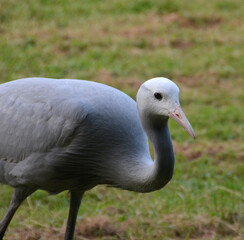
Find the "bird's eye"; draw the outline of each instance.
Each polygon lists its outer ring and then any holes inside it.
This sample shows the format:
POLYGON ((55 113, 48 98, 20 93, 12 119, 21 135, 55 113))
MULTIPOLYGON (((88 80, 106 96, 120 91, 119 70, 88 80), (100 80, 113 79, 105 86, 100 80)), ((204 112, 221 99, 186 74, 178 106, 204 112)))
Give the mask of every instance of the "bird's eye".
POLYGON ((162 98, 162 94, 157 92, 155 94, 154 92, 154 97, 159 100, 163 99, 162 98))

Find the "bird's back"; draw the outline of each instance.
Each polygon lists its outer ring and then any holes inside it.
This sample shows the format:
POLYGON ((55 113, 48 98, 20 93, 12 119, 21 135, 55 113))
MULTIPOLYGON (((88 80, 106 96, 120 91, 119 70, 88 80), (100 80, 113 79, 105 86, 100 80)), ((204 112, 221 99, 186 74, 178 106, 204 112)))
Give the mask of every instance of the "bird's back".
POLYGON ((148 154, 147 138, 142 128, 135 101, 125 94, 109 86, 93 82, 79 80, 32 78, 18 80, 0 85, 0 181, 6 183, 14 185, 23 184, 34 182, 42 189, 48 184, 42 180, 47 179, 50 189, 46 190, 55 190, 57 183, 61 179, 66 179, 60 191, 70 187, 69 185, 84 184, 88 188, 99 183, 110 183, 109 175, 117 174, 112 169, 128 166, 140 156, 148 154))

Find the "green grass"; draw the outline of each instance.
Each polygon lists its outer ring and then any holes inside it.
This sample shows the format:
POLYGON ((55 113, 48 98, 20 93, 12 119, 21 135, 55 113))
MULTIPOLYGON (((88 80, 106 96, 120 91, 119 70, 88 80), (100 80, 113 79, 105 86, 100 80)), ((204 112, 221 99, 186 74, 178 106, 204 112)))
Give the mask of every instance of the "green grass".
MULTIPOLYGON (((216 239, 239 240, 244 238, 244 163, 244 115, 243 111, 244 93, 243 89, 244 81, 244 6, 242 0, 182 1, 176 0, 132 1, 126 0, 94 1, 54 1, 38 0, 32 1, 0 0, 0 83, 24 77, 38 76, 60 78, 88 79, 105 83, 120 89, 134 98, 139 85, 144 81, 155 76, 163 76, 173 79, 181 88, 181 104, 193 127, 198 138, 194 142, 177 123, 170 121, 170 128, 176 152, 176 166, 173 180, 162 190, 147 194, 140 194, 99 186, 86 194, 79 214, 76 239, 198 239, 211 240, 216 239)), ((15 216, 6 235, 6 239, 43 239, 61 239, 68 213, 69 197, 66 192, 55 196, 48 196, 46 192, 38 191, 25 201, 15 216)), ((0 216, 2 217, 8 206, 12 190, 9 186, 0 186, 0 216)))

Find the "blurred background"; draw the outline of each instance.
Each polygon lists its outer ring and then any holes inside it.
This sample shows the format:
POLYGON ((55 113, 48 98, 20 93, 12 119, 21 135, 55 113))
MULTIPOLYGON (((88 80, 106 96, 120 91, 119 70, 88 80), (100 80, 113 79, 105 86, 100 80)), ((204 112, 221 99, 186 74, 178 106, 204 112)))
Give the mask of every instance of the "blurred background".
MULTIPOLYGON (((82 0, 78 1, 52 0, 0 0, 0 83, 20 78, 39 76, 44 77, 86 79, 111 85, 123 91, 135 99, 136 93, 141 83, 152 77, 162 76, 172 79, 181 89, 181 104, 197 135, 197 140, 193 141, 181 127, 170 120, 170 129, 174 143, 176 162, 174 178, 163 190, 147 194, 140 194, 99 186, 86 193, 80 210, 77 224, 76 239, 129 239, 133 240, 146 239, 210 239, 242 240, 244 236, 244 118, 244 5, 242 0, 197 0, 193 1, 181 0, 102 0, 82 0)), ((54 196, 49 196, 46 192, 38 191, 25 201, 13 219, 6 235, 7 240, 20 239, 31 240, 62 239, 68 213, 69 197, 67 192, 54 196)), ((4 215, 8 206, 12 191, 11 187, 0 185, 0 218, 4 215)))

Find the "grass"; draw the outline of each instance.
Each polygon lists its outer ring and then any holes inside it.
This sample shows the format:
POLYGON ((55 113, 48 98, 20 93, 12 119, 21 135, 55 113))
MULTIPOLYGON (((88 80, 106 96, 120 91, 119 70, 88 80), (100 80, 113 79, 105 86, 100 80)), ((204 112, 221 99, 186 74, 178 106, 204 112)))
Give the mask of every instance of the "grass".
MULTIPOLYGON (((123 0, 97 1, 50 1, 40 0, 32 1, 0 0, 0 83, 24 77, 37 76, 60 78, 88 79, 105 83, 120 89, 134 98, 139 85, 144 81, 155 76, 163 76, 173 79, 181 88, 181 105, 193 126, 198 138, 194 141, 174 122, 170 121, 170 128, 175 147, 176 159, 176 166, 173 180, 162 190, 147 194, 139 194, 100 186, 86 193, 79 215, 77 230, 77 239, 202 239, 206 240, 221 239, 241 240, 244 236, 244 163, 244 121, 243 106, 244 46, 243 42, 244 26, 244 6, 241 0, 188 1, 184 0, 149 1, 141 0, 135 1, 123 0)), ((49 196, 45 192, 37 191, 21 207, 11 223, 5 239, 44 239, 62 239, 66 218, 68 213, 69 197, 66 192, 55 196, 49 196)), ((2 217, 9 203, 12 189, 7 186, 0 186, 0 216, 2 217)))

